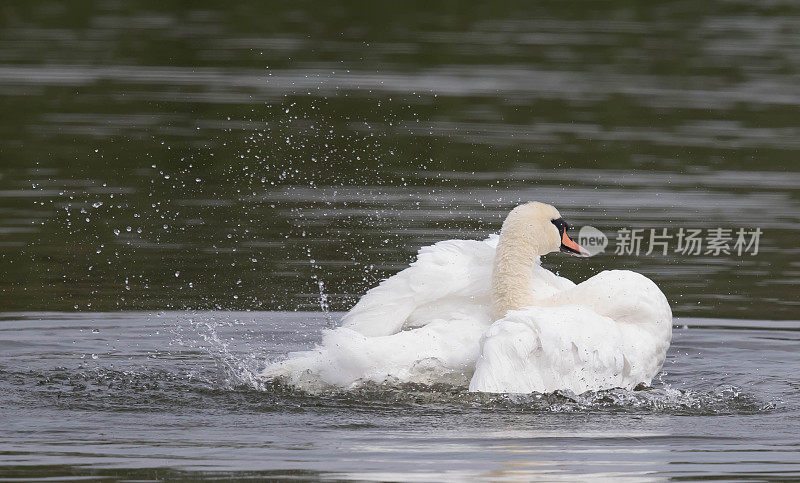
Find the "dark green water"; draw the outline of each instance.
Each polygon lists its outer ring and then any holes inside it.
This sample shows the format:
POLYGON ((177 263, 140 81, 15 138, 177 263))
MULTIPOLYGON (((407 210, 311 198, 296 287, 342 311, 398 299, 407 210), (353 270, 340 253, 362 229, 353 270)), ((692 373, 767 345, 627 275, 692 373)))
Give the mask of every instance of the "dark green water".
POLYGON ((649 275, 665 290, 677 315, 779 319, 798 319, 798 262, 800 98, 800 8, 791 3, 699 2, 577 2, 500 3, 489 6, 404 2, 391 5, 247 2, 223 8, 216 2, 195 2, 189 7, 156 2, 30 2, 4 2, 0 15, 0 307, 17 310, 96 310, 182 308, 271 309, 319 308, 319 281, 333 309, 345 309, 374 282, 408 264, 419 247, 441 239, 482 237, 497 230, 504 214, 517 202, 534 199, 553 203, 573 225, 590 224, 612 234, 620 228, 762 228, 761 249, 757 256, 600 256, 587 263, 551 255, 546 264, 577 280, 607 268, 631 268, 649 275))

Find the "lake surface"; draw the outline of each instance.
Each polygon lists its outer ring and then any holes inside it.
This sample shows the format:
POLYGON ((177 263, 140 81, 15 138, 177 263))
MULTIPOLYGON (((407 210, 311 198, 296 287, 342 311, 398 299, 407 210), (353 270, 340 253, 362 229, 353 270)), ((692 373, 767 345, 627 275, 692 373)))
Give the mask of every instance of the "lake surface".
POLYGON ((800 6, 794 2, 674 1, 508 2, 468 5, 409 2, 237 2, 233 6, 202 0, 183 6, 147 0, 33 0, 0 4, 0 365, 0 478, 95 476, 134 479, 208 476, 391 479, 573 479, 587 475, 641 479, 800 478, 800 344, 800 165, 800 6), (586 261, 553 253, 543 265, 577 282, 609 268, 635 269, 653 279, 665 293, 678 319, 664 374, 649 390, 581 395, 477 396, 456 387, 379 386, 311 395, 253 378, 266 361, 309 345, 371 286, 408 265, 420 247, 451 238, 479 239, 498 231, 504 215, 516 204, 532 200, 550 202, 575 229, 589 224, 610 237, 609 250, 586 261), (675 238, 680 229, 762 230, 758 253, 681 253, 675 238), (669 230, 668 252, 614 253, 623 229, 669 230))
POLYGON ((800 323, 688 318, 679 320, 663 373, 650 388, 638 391, 613 390, 581 395, 477 395, 453 386, 368 386, 355 390, 308 394, 258 380, 254 375, 267 359, 312 345, 329 319, 321 313, 250 312, 162 313, 119 312, 86 314, 46 313, 7 313, 0 315, 0 349, 3 355, 0 371, 0 473, 5 478, 84 476, 142 479, 208 476, 393 480, 460 480, 478 478, 494 480, 574 479, 588 476, 642 480, 717 478, 778 479, 800 477, 800 374, 796 370, 800 323))

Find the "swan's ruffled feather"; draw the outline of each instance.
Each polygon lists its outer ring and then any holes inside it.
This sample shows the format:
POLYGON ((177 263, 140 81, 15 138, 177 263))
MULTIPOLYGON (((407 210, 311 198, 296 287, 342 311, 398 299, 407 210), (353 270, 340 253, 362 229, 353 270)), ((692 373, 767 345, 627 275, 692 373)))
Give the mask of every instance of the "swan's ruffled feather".
POLYGON ((382 282, 376 287, 368 291, 342 319, 342 326, 368 336, 379 336, 395 334, 407 323, 415 327, 421 315, 425 322, 439 318, 437 312, 444 312, 463 305, 479 304, 486 305, 491 278, 492 265, 497 239, 496 235, 482 241, 466 240, 446 240, 421 249, 416 260, 407 268, 382 282))
POLYGON ((631 388, 640 383, 649 383, 662 365, 671 337, 671 311, 664 295, 649 278, 626 270, 605 271, 577 285, 535 264, 531 289, 537 305, 512 312, 492 324, 490 305, 490 286, 497 236, 482 241, 449 240, 421 249, 415 263, 369 291, 344 317, 342 327, 325 331, 322 343, 311 350, 289 354, 285 360, 271 364, 262 375, 269 377, 282 376, 294 384, 308 386, 309 382, 347 386, 364 381, 443 382, 459 385, 471 380, 470 390, 492 392, 548 392, 565 388, 577 393, 611 387, 631 388))
POLYGON ((583 306, 564 306, 560 307, 528 307, 522 310, 510 312, 505 318, 493 324, 483 337, 480 357, 470 384, 470 391, 511 393, 550 392, 557 390, 570 390, 576 393, 613 387, 632 388, 641 383, 649 383, 654 374, 651 365, 641 362, 664 357, 658 344, 654 344, 654 338, 635 325, 622 325, 583 306))
POLYGON ((290 353, 286 360, 272 364, 262 375, 269 377, 279 376, 288 379, 290 383, 301 386, 321 382, 345 387, 362 382, 414 382, 430 384, 441 382, 461 385, 469 382, 479 350, 479 341, 489 322, 488 311, 482 320, 478 317, 448 320, 436 320, 423 327, 386 336, 369 337, 345 327, 325 331, 322 343, 309 351, 290 353))

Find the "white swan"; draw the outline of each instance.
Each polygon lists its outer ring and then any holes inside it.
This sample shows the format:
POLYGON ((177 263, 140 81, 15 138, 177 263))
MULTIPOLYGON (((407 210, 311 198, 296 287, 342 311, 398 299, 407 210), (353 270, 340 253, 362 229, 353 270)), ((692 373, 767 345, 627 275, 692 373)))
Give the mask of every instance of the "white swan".
POLYGON ((570 390, 576 393, 613 387, 632 388, 641 383, 649 384, 661 367, 671 340, 672 314, 665 296, 651 280, 635 272, 618 270, 605 271, 577 285, 540 266, 540 256, 560 250, 580 257, 588 253, 567 236, 568 226, 553 206, 532 202, 513 208, 503 224, 500 235, 482 241, 448 240, 421 249, 415 263, 369 291, 344 317, 341 327, 325 331, 322 342, 311 350, 289 354, 287 359, 269 365, 262 375, 266 377, 282 377, 300 386, 313 381, 347 387, 364 381, 469 384, 469 391, 526 393, 570 390))

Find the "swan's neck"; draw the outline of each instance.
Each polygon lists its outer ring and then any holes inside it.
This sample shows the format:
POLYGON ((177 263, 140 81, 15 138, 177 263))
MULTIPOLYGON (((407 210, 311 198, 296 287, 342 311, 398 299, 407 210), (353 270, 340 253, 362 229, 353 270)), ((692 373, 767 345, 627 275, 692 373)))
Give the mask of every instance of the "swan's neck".
POLYGON ((492 280, 492 303, 495 319, 503 318, 509 310, 515 310, 527 306, 533 305, 535 300, 532 288, 533 269, 538 256, 537 243, 529 238, 531 234, 518 233, 513 230, 507 230, 505 226, 499 238, 496 252, 492 280))

